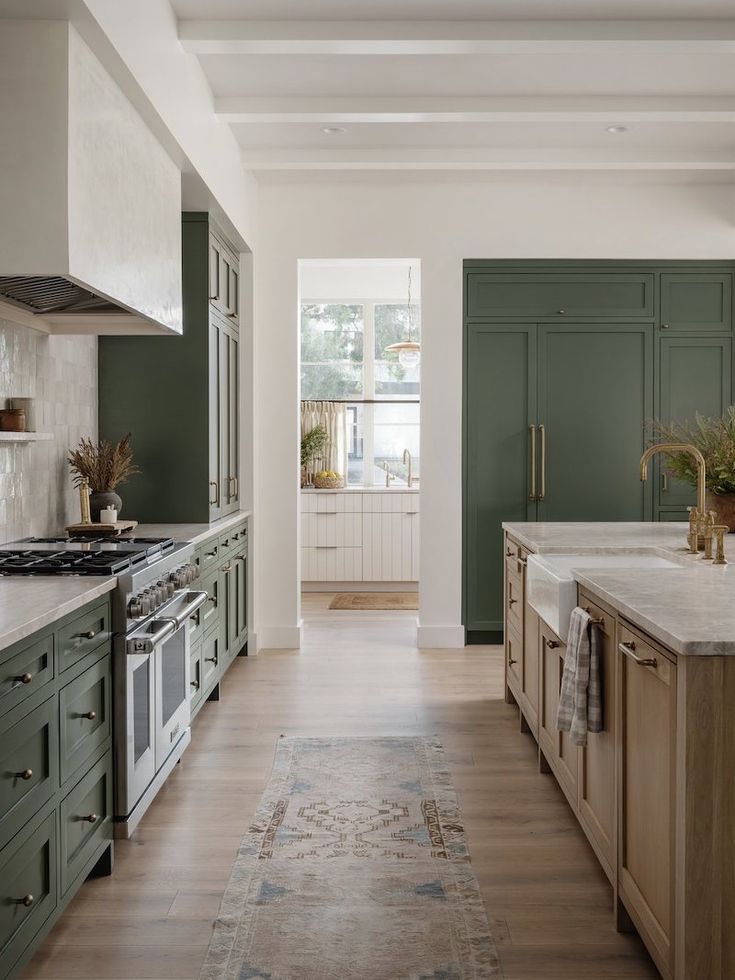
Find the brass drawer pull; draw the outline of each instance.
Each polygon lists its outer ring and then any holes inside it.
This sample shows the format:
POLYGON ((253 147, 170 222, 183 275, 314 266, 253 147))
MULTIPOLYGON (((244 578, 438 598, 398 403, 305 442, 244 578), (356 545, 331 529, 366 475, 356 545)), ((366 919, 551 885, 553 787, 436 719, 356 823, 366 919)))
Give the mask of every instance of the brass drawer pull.
POLYGON ((618 648, 620 652, 632 659, 637 665, 642 666, 657 668, 658 664, 657 658, 653 657, 646 658, 637 656, 634 652, 635 648, 635 642, 629 641, 620 643, 618 648))
POLYGON ((205 600, 205 604, 210 603, 216 608, 218 603, 217 598, 214 596, 207 596, 209 597, 205 600))
POLYGON ((511 606, 516 603, 517 603, 518 600, 517 599, 509 598, 508 603, 509 606, 511 606))
POLYGON ((508 665, 511 666, 517 663, 517 660, 510 657, 509 657, 507 663, 508 661, 508 665))
POLYGON ((218 659, 216 655, 212 657, 205 657, 205 662, 210 662, 216 665, 218 661, 218 659))
POLYGON ((190 682, 190 686, 195 690, 199 690, 200 686, 199 682, 195 680, 190 682))
POLYGON ((227 565, 222 567, 222 571, 226 573, 228 573, 232 570, 232 566, 229 562, 227 565))
POLYGON ((220 501, 219 500, 219 485, 217 481, 209 481, 209 486, 214 488, 214 499, 209 498, 209 502, 210 506, 218 506, 220 501))
POLYGON ((536 459, 537 458, 536 439, 536 435, 537 429, 535 424, 529 425, 530 437, 530 450, 531 472, 531 485, 529 493, 529 500, 534 501, 537 499, 536 459))
POLYGON ((549 649, 556 649, 561 646, 560 641, 552 640, 545 640, 546 644, 549 649))
POLYGON ((96 823, 99 818, 96 813, 91 813, 81 818, 83 822, 87 822, 92 824, 96 823))
POLYGON ((26 894, 23 898, 19 900, 19 904, 21 904, 26 907, 30 907, 34 902, 34 896, 31 894, 26 894))
POLYGON ((80 717, 91 721, 95 720, 97 716, 95 710, 91 710, 81 714, 80 717))
POLYGON ((507 550, 506 548, 506 557, 510 557, 513 558, 517 557, 512 550, 512 549, 508 548, 507 550))
POLYGON ((22 674, 18 679, 22 684, 26 685, 32 682, 33 676, 31 673, 27 673, 22 674))
POLYGON ((80 638, 90 640, 94 638, 98 633, 94 630, 88 630, 81 633, 75 634, 76 638, 80 638))
POLYGON ((216 557, 217 553, 217 549, 216 547, 213 551, 207 552, 205 554, 205 558, 212 558, 216 557))
POLYGON ((16 776, 26 781, 30 780, 33 776, 33 769, 26 769, 21 772, 17 773, 16 772, 16 776))
POLYGON ((536 499, 539 501, 544 501, 546 493, 546 429, 544 424, 540 424, 538 428, 540 437, 540 489, 536 499))

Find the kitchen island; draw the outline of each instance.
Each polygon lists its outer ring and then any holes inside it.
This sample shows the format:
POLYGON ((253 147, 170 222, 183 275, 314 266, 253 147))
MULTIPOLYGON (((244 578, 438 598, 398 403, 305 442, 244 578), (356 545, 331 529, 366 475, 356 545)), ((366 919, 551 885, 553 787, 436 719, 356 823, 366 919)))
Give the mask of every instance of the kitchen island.
POLYGON ((507 700, 518 703, 521 727, 538 741, 540 770, 555 775, 612 884, 618 927, 637 928, 663 977, 675 980, 724 980, 735 975, 735 937, 730 923, 735 902, 735 712, 735 540, 725 542, 732 564, 717 566, 686 550, 686 524, 574 524, 514 523, 505 525, 505 668, 507 700), (555 632, 527 599, 527 565, 531 555, 582 555, 578 570, 569 562, 579 602, 595 620, 600 635, 603 687, 603 731, 588 735, 587 746, 578 746, 555 728, 559 689, 566 657, 566 637, 555 632), (641 554, 666 559, 666 568, 594 567, 592 556, 631 555, 631 567, 641 554))

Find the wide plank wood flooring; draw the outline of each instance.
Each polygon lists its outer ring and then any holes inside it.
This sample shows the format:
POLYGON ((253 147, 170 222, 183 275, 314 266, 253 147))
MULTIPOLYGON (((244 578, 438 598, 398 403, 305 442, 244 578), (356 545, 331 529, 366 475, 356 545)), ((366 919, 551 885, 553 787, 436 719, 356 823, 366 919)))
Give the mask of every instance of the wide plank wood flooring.
POLYGON ((631 980, 658 976, 638 937, 614 932, 611 889, 552 776, 537 772, 535 742, 518 731, 518 711, 502 702, 503 650, 478 646, 461 651, 418 651, 415 647, 415 613, 329 611, 329 595, 309 594, 304 597, 304 643, 301 651, 275 651, 236 660, 224 681, 221 702, 206 704, 195 723, 192 744, 130 841, 117 841, 114 876, 86 882, 23 976, 27 978, 94 980, 196 980, 211 933, 213 920, 238 847, 270 774, 276 738, 281 734, 310 735, 438 734, 444 743, 463 810, 474 870, 479 880, 507 980, 631 980))

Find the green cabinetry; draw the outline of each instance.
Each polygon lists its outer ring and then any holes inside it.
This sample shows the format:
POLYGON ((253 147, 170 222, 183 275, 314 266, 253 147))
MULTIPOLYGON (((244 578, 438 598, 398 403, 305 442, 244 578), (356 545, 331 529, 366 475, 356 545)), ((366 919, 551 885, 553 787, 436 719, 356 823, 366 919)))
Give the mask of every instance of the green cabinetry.
POLYGON ((184 328, 182 336, 150 337, 104 337, 99 341, 99 431, 102 438, 115 439, 130 430, 141 473, 124 486, 124 516, 155 523, 206 523, 239 510, 239 280, 237 256, 205 213, 184 213, 182 232, 183 258, 182 272, 184 328))
POLYGON ((637 464, 646 444, 647 424, 654 416, 669 420, 693 419, 695 413, 720 414, 732 398, 732 268, 720 263, 469 261, 465 263, 464 322, 463 567, 464 621, 469 642, 500 640, 503 620, 502 521, 623 521, 684 519, 693 493, 667 477, 657 461, 657 479, 642 485, 637 464))
POLYGON ((85 629, 83 637, 77 635, 79 623, 109 624, 110 601, 97 599, 83 610, 72 613, 38 633, 0 652, 0 784, 0 978, 16 978, 75 893, 90 874, 110 873, 112 863, 111 645, 109 631, 85 629))

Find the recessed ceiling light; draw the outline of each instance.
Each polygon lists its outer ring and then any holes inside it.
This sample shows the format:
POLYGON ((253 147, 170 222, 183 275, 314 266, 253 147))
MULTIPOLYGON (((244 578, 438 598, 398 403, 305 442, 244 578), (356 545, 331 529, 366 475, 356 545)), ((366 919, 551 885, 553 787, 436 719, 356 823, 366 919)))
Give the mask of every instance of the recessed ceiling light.
POLYGON ((614 125, 606 127, 606 132, 613 134, 618 134, 623 133, 627 131, 627 127, 620 125, 614 125))
POLYGON ((339 127, 335 127, 330 126, 322 128, 322 132, 327 135, 337 135, 346 132, 345 128, 339 127))

